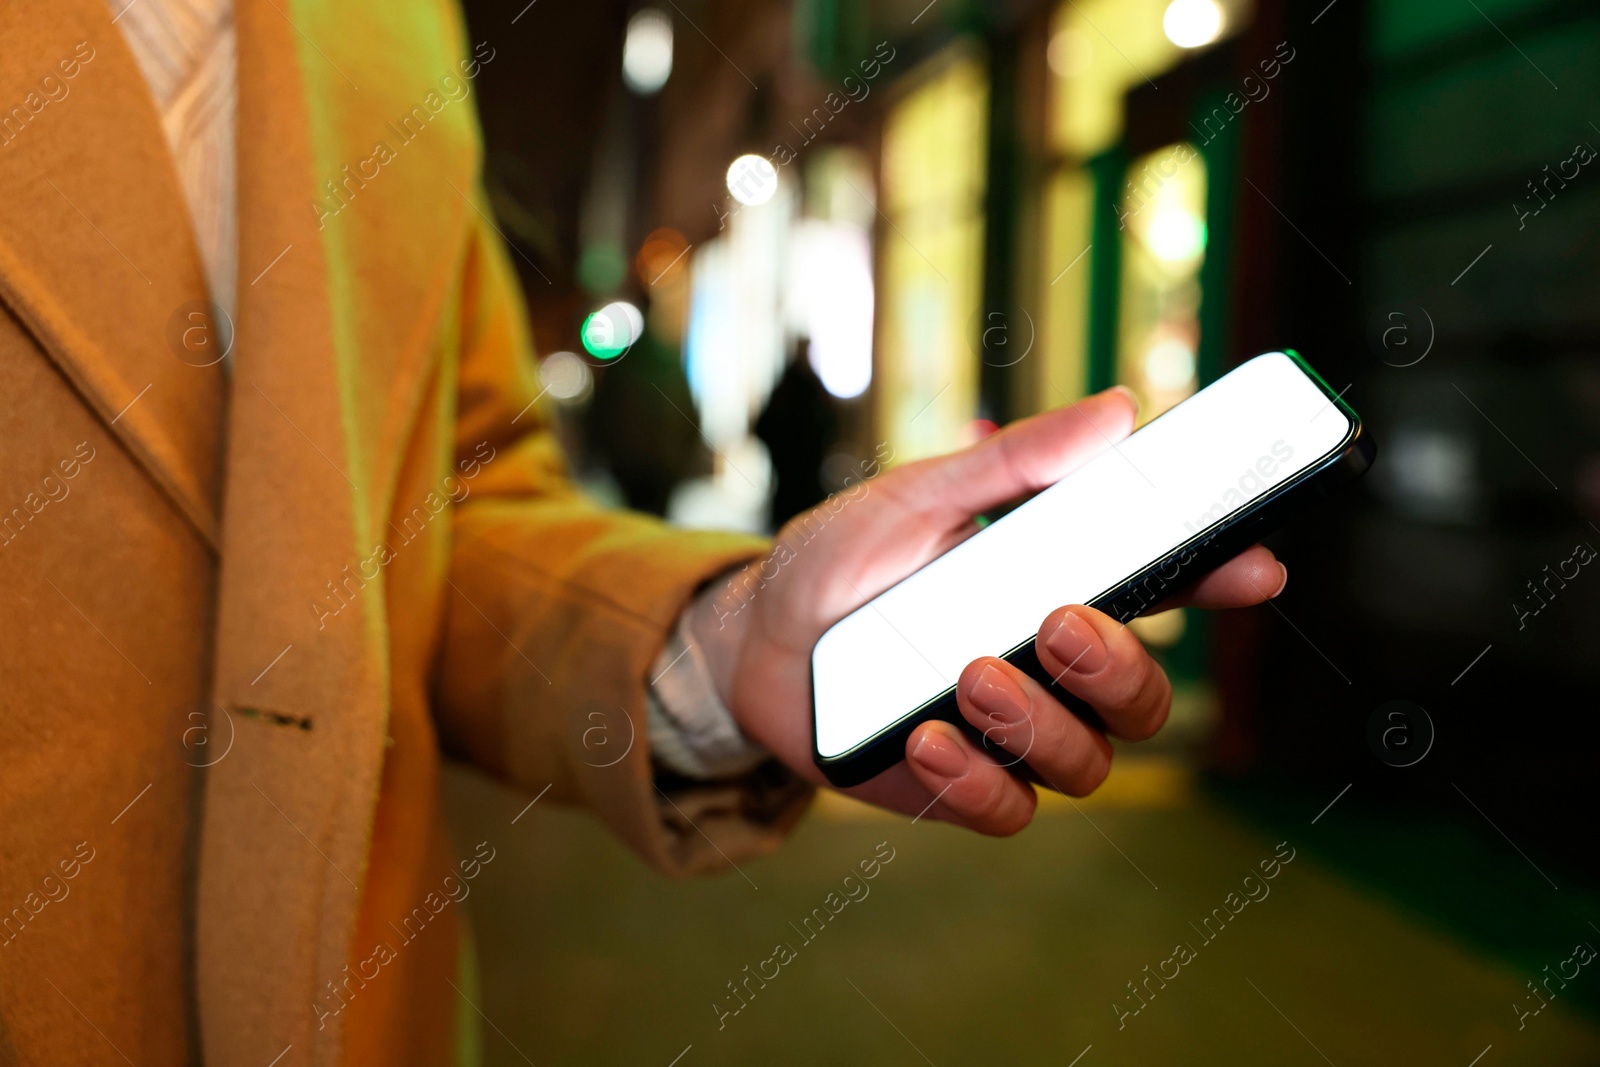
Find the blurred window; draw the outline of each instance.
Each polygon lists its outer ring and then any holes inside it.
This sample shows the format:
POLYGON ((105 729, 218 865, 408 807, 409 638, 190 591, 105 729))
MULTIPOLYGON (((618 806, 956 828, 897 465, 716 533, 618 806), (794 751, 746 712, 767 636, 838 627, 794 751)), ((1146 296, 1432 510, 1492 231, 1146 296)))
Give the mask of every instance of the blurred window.
POLYGON ((1043 208, 1046 230, 1043 240, 1045 277, 1042 281, 1045 297, 1042 329, 1044 361, 1036 407, 1046 409, 1081 398, 1086 390, 1092 230, 1091 220, 1096 188, 1092 176, 1082 167, 1061 166, 1047 179, 1043 208))
POLYGON ((1148 154, 1129 165, 1118 210, 1122 246, 1116 378, 1139 396, 1141 419, 1146 422, 1192 394, 1198 386, 1197 361, 1200 330, 1200 273, 1207 241, 1205 164, 1197 149, 1183 142, 1148 154))
POLYGON ((740 445, 748 435, 750 424, 783 368, 785 351, 782 309, 783 276, 796 205, 793 183, 781 176, 771 198, 755 206, 730 203, 724 232, 692 252, 692 288, 686 349, 687 373, 707 440, 715 448, 727 449, 740 445))
POLYGON ((1047 50, 1052 86, 1050 135, 1054 149, 1082 161, 1117 144, 1123 129, 1122 99, 1128 90, 1141 83, 1152 82, 1191 53, 1226 39, 1250 22, 1254 0, 1068 0, 1057 9, 1047 50), (1209 15, 1216 19, 1214 32, 1194 36, 1195 28, 1207 26, 1209 15), (1192 47, 1181 47, 1174 39, 1201 42, 1192 47))
POLYGON ((847 400, 861 395, 871 385, 875 288, 872 273, 872 230, 876 215, 876 192, 867 157, 857 148, 835 145, 813 151, 804 162, 805 216, 797 222, 791 242, 790 283, 786 290, 790 336, 810 338, 810 362, 828 393, 847 400))
POLYGON ((880 232, 883 313, 879 321, 877 420, 882 435, 900 461, 945 451, 962 441, 976 410, 978 360, 973 345, 982 286, 982 254, 988 91, 985 63, 960 43, 938 57, 911 79, 915 87, 888 111, 883 138, 882 170, 884 227, 880 232))
MULTIPOLYGON (((1116 382, 1131 387, 1141 400, 1141 419, 1147 422, 1204 385, 1201 352, 1201 279, 1209 241, 1206 158, 1191 144, 1179 141, 1129 161, 1124 139, 1129 91, 1153 84, 1188 56, 1225 41, 1247 25, 1254 13, 1253 0, 1064 0, 1055 11, 1046 47, 1050 84, 1046 147, 1052 161, 1043 191, 1044 235, 1038 283, 1044 293, 1045 364, 1037 380, 1036 407, 1054 407, 1116 382)), ((1147 643, 1158 648, 1181 696, 1174 717, 1201 731, 1214 713, 1202 677, 1204 627, 1181 609, 1135 622, 1134 628, 1147 643)))
POLYGON ((1067 0, 1057 8, 1046 47, 1050 84, 1047 148, 1054 162, 1045 183, 1043 261, 1045 364, 1035 404, 1041 409, 1080 398, 1111 374, 1140 393, 1148 418, 1186 396, 1193 386, 1175 385, 1186 362, 1181 346, 1198 350, 1198 273, 1203 254, 1206 168, 1198 156, 1180 167, 1174 177, 1144 173, 1150 164, 1172 163, 1161 151, 1125 167, 1121 152, 1127 92, 1155 80, 1190 55, 1238 33, 1253 16, 1253 0, 1067 0), (1119 244, 1099 255, 1126 256, 1111 272, 1113 292, 1094 289, 1096 237, 1119 244), (1091 334, 1114 337, 1115 369, 1096 368, 1090 356, 1091 334), (1132 239, 1111 213, 1124 214, 1131 207, 1136 213, 1123 224, 1138 224, 1132 239), (1127 181, 1147 190, 1130 202, 1127 181), (1187 49, 1173 39, 1205 41, 1187 49), (1214 20, 1214 36, 1198 33, 1214 20), (1179 211, 1201 221, 1196 229, 1179 211), (1199 237, 1200 253, 1186 254, 1199 237), (1157 202, 1141 208, 1145 197, 1157 202))

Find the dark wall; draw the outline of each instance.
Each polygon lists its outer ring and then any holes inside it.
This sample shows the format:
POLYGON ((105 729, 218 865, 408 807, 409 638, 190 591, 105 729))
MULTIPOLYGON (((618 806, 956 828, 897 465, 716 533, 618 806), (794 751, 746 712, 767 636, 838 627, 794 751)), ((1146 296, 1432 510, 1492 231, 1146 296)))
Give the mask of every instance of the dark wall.
POLYGON ((1301 52, 1285 79, 1279 207, 1304 233, 1279 233, 1274 298, 1285 343, 1298 342, 1367 419, 1380 446, 1380 462, 1352 500, 1281 541, 1294 575, 1261 649, 1257 715, 1261 764, 1316 785, 1357 780, 1409 802, 1464 808, 1462 793, 1492 813, 1519 844, 1594 870, 1569 817, 1591 809, 1589 767, 1600 732, 1591 711, 1600 662, 1600 571, 1575 561, 1575 546, 1600 540, 1600 300, 1600 160, 1536 200, 1526 183, 1542 181, 1583 142, 1600 147, 1590 105, 1600 97, 1600 20, 1591 7, 1562 3, 1473 6, 1342 0, 1311 26, 1317 3, 1291 17, 1285 31, 1301 52), (1397 697, 1424 706, 1438 734, 1428 758, 1403 770, 1380 763, 1367 740, 1373 710, 1397 697))

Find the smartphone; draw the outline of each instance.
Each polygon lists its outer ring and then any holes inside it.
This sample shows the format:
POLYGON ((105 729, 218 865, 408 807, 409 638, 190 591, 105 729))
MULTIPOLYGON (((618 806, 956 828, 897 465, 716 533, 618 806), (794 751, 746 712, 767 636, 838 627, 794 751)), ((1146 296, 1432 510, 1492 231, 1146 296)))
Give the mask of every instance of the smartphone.
POLYGON ((1263 353, 1240 365, 835 623, 812 649, 814 761, 838 787, 863 783, 903 759, 908 736, 923 721, 942 718, 977 736, 956 707, 955 684, 963 667, 979 656, 1000 656, 1030 674, 1081 715, 1093 716, 1085 704, 1058 687, 1034 653, 1035 633, 1047 614, 1062 605, 1088 604, 1125 623, 1185 588, 1370 467, 1376 448, 1353 410, 1295 351, 1263 353))

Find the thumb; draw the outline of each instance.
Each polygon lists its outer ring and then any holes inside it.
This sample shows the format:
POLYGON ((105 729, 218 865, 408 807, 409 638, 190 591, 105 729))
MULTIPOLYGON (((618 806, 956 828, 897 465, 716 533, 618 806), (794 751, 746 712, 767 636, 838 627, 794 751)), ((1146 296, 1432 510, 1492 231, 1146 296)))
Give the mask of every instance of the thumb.
POLYGON ((1070 406, 1053 409, 1014 423, 961 451, 912 463, 896 471, 896 494, 923 514, 942 522, 963 522, 991 508, 1048 487, 1131 433, 1137 410, 1137 401, 1129 389, 1118 385, 1070 406))

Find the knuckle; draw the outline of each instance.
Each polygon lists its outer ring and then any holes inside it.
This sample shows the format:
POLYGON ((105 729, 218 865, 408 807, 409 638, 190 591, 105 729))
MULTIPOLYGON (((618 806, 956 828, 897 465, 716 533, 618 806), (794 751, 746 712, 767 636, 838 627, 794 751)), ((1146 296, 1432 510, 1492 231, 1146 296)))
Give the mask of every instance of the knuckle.
POLYGON ((970 810, 974 816, 987 820, 994 820, 1004 811, 1007 787, 1010 783, 1009 776, 996 768, 991 770, 986 768, 989 772, 984 775, 984 782, 976 794, 970 810))
POLYGON ((1109 687, 1107 703, 1117 710, 1130 710, 1135 707, 1151 683, 1153 671, 1158 669, 1147 652, 1141 646, 1132 649, 1130 653, 1121 657, 1121 662, 1109 687))
POLYGON ((1121 734, 1126 740, 1138 742, 1148 740, 1156 734, 1165 723, 1170 705, 1170 696, 1163 696, 1160 700, 1151 702, 1147 710, 1131 717, 1121 734))
POLYGON ((1048 710, 1032 706, 1023 720, 1013 725, 1002 735, 1006 749, 1019 759, 1028 759, 1041 752, 1052 752, 1059 744, 1058 731, 1052 728, 1048 710))
POLYGON ((1141 712, 1137 717, 1137 735, 1133 740, 1145 740, 1155 735, 1165 723, 1169 715, 1172 701, 1172 689, 1164 671, 1155 667, 1143 700, 1140 705, 1141 712))
POLYGON ((1005 806, 998 811, 988 820, 987 831, 990 835, 998 837, 1008 837, 1014 835, 1030 825, 1037 803, 1036 797, 1031 788, 1026 790, 1026 796, 1017 803, 1005 806))
POLYGON ((1070 796, 1085 797, 1094 792, 1108 777, 1113 757, 1110 743, 1095 737, 1084 744, 1082 753, 1078 755, 1077 764, 1066 778, 1064 791, 1070 796))
MULTIPOLYGON (((1059 721, 1054 723, 1047 729, 1042 729, 1027 758, 1030 765, 1053 774, 1070 774, 1079 760, 1076 752, 1072 731, 1068 725, 1059 721)), ((1063 715, 1071 714, 1063 711, 1063 715)))
POLYGON ((1165 722, 1171 702, 1171 688, 1164 671, 1149 655, 1141 650, 1137 660, 1128 665, 1125 676, 1116 683, 1116 695, 1106 699, 1106 709, 1119 718, 1117 735, 1128 740, 1141 741, 1153 736, 1165 722))
POLYGON ((1168 719, 1172 703, 1172 691, 1170 685, 1163 676, 1160 694, 1149 717, 1149 735, 1152 736, 1162 728, 1168 719))
POLYGON ((1102 785, 1109 775, 1113 759, 1113 750, 1109 742, 1103 742, 1093 745, 1088 767, 1084 775, 1084 795, 1091 793, 1102 785))

